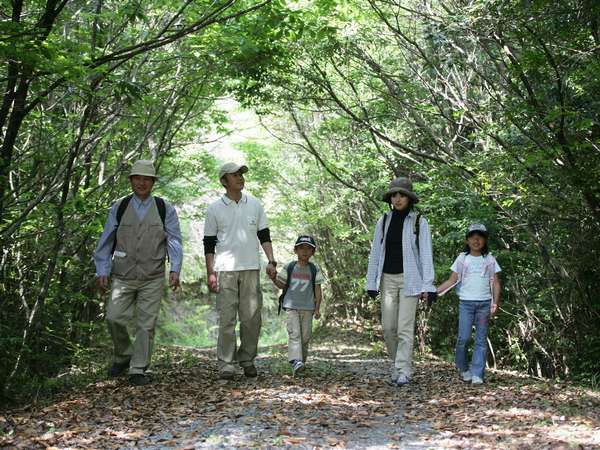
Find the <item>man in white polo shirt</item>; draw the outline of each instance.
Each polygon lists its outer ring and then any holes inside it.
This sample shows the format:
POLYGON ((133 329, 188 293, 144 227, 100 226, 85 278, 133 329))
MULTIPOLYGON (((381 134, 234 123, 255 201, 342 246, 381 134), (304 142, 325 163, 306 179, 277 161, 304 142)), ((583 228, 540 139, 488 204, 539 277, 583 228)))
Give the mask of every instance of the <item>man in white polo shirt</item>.
POLYGON ((230 379, 235 376, 237 362, 243 369, 246 377, 257 377, 257 372, 253 362, 256 356, 261 325, 262 296, 259 279, 259 243, 268 258, 267 273, 273 277, 276 273, 276 263, 274 259, 267 219, 261 204, 256 198, 242 192, 245 182, 243 174, 248 171, 247 166, 233 163, 226 163, 220 169, 219 178, 226 191, 220 199, 209 205, 206 216, 203 241, 206 261, 208 287, 217 294, 217 307, 219 314, 219 331, 217 349, 220 378, 230 379), (236 335, 235 331, 237 315, 240 322, 240 347, 236 350, 236 335))

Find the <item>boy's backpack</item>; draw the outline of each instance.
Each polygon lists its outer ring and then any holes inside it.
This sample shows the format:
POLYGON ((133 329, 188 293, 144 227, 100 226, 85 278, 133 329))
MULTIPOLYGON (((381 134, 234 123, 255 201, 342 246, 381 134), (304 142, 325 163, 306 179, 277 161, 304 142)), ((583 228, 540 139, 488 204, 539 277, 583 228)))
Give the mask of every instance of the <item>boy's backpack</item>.
MULTIPOLYGON (((414 224, 413 231, 415 235, 415 240, 417 251, 419 251, 420 250, 419 245, 419 239, 420 221, 422 214, 418 212, 414 222, 414 224)), ((385 228, 387 217, 387 213, 384 213, 382 217, 382 224, 381 243, 383 243, 384 236, 385 232, 385 228)))
MULTIPOLYGON (((279 298, 278 309, 278 316, 281 311, 283 306, 283 302, 288 289, 289 289, 291 277, 292 273, 297 261, 293 261, 288 264, 287 269, 287 277, 285 286, 279 298)), ((311 262, 308 262, 311 273, 311 280, 313 289, 313 293, 315 290, 317 269, 316 265, 311 262)))
MULTIPOLYGON (((133 194, 130 194, 122 199, 118 207, 116 214, 117 230, 120 224, 120 221, 132 198, 133 194)), ((165 227, 166 207, 165 200, 159 197, 154 197, 155 202, 163 225, 163 229, 166 231, 165 227)), ((114 253, 116 246, 116 235, 113 244, 112 253, 114 253)))

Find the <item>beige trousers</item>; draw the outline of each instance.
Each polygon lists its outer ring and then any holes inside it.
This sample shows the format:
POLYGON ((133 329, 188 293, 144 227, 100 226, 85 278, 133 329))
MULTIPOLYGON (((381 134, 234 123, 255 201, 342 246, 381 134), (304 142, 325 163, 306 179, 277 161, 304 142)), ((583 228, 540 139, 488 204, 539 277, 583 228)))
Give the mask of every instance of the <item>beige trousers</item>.
POLYGON ((412 376, 412 358, 414 339, 415 319, 418 296, 406 296, 402 293, 404 282, 404 274, 389 274, 383 273, 381 284, 381 317, 385 341, 389 357, 393 362, 392 376, 402 373, 408 377, 412 376))
POLYGON ((312 326, 313 310, 303 310, 289 309, 287 312, 288 349, 288 361, 298 360, 306 362, 309 342, 312 334, 312 326))
POLYGON ((219 332, 217 346, 217 357, 220 372, 228 372, 235 371, 235 362, 239 363, 243 367, 252 366, 257 353, 258 342, 261 326, 262 294, 260 290, 259 270, 244 270, 242 271, 218 272, 218 281, 217 306, 219 314, 219 332), (240 347, 236 350, 236 322, 239 315, 240 329, 240 347))
POLYGON ((146 281, 130 280, 124 280, 117 278, 112 278, 112 285, 111 296, 107 306, 106 317, 110 334, 112 338, 114 347, 114 363, 121 363, 129 362, 129 374, 143 374, 150 363, 153 346, 154 332, 160 309, 161 300, 164 294, 165 284, 164 276, 156 279, 146 281), (135 340, 131 342, 127 327, 135 317, 135 340))

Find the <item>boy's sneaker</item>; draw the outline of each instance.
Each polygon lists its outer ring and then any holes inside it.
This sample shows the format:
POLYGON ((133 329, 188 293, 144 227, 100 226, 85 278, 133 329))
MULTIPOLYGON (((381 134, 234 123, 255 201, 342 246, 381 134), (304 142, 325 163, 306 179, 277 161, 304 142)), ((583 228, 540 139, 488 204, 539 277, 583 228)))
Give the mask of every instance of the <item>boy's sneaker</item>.
POLYGON ((410 383, 410 379, 404 374, 399 374, 398 378, 396 380, 395 384, 399 387, 406 385, 410 383))
POLYGON ((476 376, 472 376, 471 381, 472 384, 475 385, 479 385, 483 384, 483 379, 480 377, 476 376))
POLYGON ((460 377, 463 382, 472 382, 473 377, 469 369, 465 371, 461 371, 460 373, 460 377))
POLYGON ((295 376, 303 372, 305 366, 303 362, 299 360, 296 360, 292 362, 292 366, 293 376, 295 376))

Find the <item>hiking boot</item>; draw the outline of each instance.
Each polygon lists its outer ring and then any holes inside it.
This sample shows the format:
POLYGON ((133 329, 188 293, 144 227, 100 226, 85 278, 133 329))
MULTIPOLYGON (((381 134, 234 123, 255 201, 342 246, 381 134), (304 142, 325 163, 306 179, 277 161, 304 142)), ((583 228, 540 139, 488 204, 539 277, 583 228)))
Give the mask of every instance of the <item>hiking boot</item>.
POLYGON ((114 363, 107 369, 107 373, 108 377, 113 378, 117 377, 125 373, 125 372, 129 367, 130 361, 125 361, 127 362, 118 363, 114 363))
POLYGON ((151 381, 150 377, 144 374, 131 374, 128 379, 130 384, 136 386, 143 386, 147 385, 151 383, 151 381))
POLYGON ((404 374, 400 374, 396 380, 395 384, 399 387, 406 385, 410 383, 410 379, 404 374))
POLYGON ((295 360, 292 364, 292 368, 293 376, 300 375, 298 374, 302 373, 305 367, 304 363, 303 362, 299 360, 295 360))
POLYGON ((255 366, 253 365, 249 366, 247 366, 243 367, 243 369, 245 377, 252 378, 257 377, 257 370, 255 366))
POLYGON ((223 380, 230 380, 234 378, 235 374, 233 371, 228 370, 224 370, 219 373, 219 378, 223 380))
POLYGON ((483 384, 483 379, 480 377, 476 376, 472 376, 471 381, 472 384, 475 385, 479 385, 483 384))
POLYGON ((471 373, 470 370, 465 370, 467 371, 461 371, 460 373, 460 377, 463 382, 467 382, 467 383, 472 381, 472 377, 473 378, 471 373))

